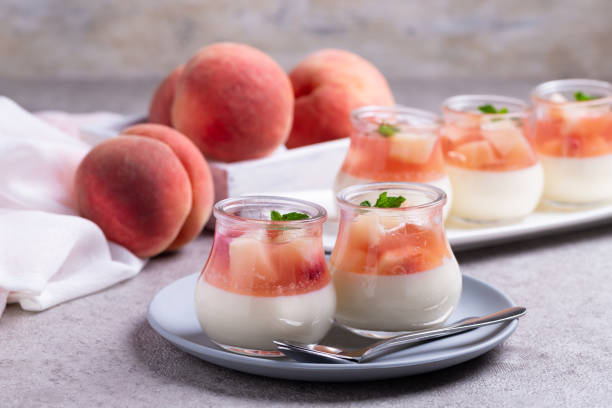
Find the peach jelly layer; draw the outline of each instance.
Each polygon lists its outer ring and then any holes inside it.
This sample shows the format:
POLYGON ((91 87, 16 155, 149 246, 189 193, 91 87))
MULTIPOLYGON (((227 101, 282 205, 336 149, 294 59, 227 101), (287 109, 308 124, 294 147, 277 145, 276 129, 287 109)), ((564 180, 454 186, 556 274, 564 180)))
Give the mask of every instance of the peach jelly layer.
POLYGON ((572 157, 577 158, 601 156, 612 154, 612 112, 601 114, 596 111, 590 116, 585 108, 579 111, 575 111, 579 107, 574 107, 572 112, 569 108, 564 112, 561 107, 551 108, 548 117, 537 119, 535 127, 535 137, 534 141, 539 153, 547 156, 558 157, 572 157))
POLYGON ((459 167, 476 170, 503 171, 520 169, 534 165, 537 161, 537 157, 524 132, 528 125, 517 120, 493 118, 489 119, 482 118, 477 121, 469 121, 467 126, 452 123, 445 125, 442 134, 442 143, 447 163, 459 167))
POLYGON ((281 296, 302 294, 320 289, 327 285, 331 280, 321 244, 321 238, 317 236, 295 237, 296 231, 286 230, 284 231, 256 231, 266 236, 253 236, 254 232, 248 232, 236 237, 229 237, 218 232, 213 245, 218 246, 212 250, 204 275, 206 281, 217 288, 239 294, 258 296, 281 296))
POLYGON ((389 275, 401 275, 422 272, 439 267, 450 255, 442 226, 428 227, 406 223, 402 216, 385 216, 372 213, 358 215, 351 220, 342 223, 338 238, 330 259, 330 264, 333 269, 362 274, 389 275))
POLYGON ((425 182, 439 179, 444 177, 444 162, 439 139, 436 134, 429 132, 412 133, 406 132, 399 132, 385 138, 377 133, 356 133, 351 136, 351 144, 341 169, 345 173, 355 177, 367 179, 373 181, 402 181, 425 182))

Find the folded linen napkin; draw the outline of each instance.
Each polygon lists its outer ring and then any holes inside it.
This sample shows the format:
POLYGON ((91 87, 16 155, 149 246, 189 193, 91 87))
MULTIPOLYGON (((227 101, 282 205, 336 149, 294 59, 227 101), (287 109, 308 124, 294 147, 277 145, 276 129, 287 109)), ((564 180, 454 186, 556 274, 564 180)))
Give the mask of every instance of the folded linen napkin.
POLYGON ((107 240, 100 228, 90 221, 78 216, 73 195, 73 177, 79 163, 96 141, 78 132, 78 126, 84 121, 116 119, 116 115, 81 116, 72 121, 69 116, 48 113, 42 116, 54 126, 29 113, 8 98, 0 96, 0 317, 6 303, 18 302, 24 310, 40 311, 69 300, 101 290, 137 274, 147 261, 137 257, 125 248, 107 240))

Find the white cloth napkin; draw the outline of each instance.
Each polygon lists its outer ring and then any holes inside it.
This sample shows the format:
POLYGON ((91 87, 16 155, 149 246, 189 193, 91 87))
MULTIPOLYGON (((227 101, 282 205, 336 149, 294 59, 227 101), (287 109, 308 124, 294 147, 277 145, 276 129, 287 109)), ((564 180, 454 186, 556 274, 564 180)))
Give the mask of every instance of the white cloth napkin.
MULTIPOLYGON (((8 98, 0 96, 0 317, 6 303, 18 302, 24 310, 40 311, 69 300, 101 290, 137 274, 147 262, 135 256, 125 248, 106 240, 102 231, 94 223, 77 215, 73 193, 73 178, 78 164, 91 147, 91 140, 78 131, 79 118, 75 121, 48 113, 46 119, 55 122, 53 126, 24 110, 8 98)), ((92 118, 80 117, 85 120, 92 118)))

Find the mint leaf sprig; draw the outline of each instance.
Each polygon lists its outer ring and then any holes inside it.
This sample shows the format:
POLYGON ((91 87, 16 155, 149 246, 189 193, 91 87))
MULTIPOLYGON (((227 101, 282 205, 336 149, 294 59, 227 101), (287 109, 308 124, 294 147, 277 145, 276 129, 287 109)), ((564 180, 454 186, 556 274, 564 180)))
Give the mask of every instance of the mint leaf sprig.
POLYGON ((400 131, 400 128, 384 121, 382 122, 381 122, 377 129, 377 133, 384 137, 390 137, 394 135, 396 133, 400 131))
POLYGON ((497 109, 491 104, 486 104, 478 107, 478 108, 482 113, 489 114, 504 114, 508 113, 508 108, 504 107, 499 109, 497 109))
POLYGON ((578 91, 574 93, 574 99, 577 101, 588 101, 601 98, 599 97, 600 96, 590 95, 582 91, 578 91))
MULTIPOLYGON (((406 201, 406 198, 402 196, 392 197, 388 196, 388 192, 382 192, 379 196, 373 207, 380 208, 399 208, 404 201, 406 201)), ((371 203, 367 200, 366 200, 362 202, 361 201, 360 206, 367 207, 372 207, 371 203)))
POLYGON ((270 214, 270 219, 273 221, 285 221, 302 220, 311 218, 306 214, 297 212, 291 212, 284 214, 281 215, 281 213, 275 210, 272 210, 270 214))

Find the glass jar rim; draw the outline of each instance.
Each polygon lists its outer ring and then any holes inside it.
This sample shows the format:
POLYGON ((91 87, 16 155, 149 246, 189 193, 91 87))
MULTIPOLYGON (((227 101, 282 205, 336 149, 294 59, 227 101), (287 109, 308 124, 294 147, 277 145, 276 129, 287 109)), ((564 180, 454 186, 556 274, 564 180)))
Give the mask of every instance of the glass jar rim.
POLYGON ((447 200, 447 194, 441 189, 432 185, 420 183, 408 182, 379 182, 375 183, 357 184, 345 188, 339 191, 335 196, 339 206, 348 208, 364 210, 393 211, 400 211, 404 212, 422 209, 429 209, 444 205, 447 200), (351 198, 363 193, 375 191, 383 192, 386 190, 401 190, 421 193, 430 199, 426 202, 419 204, 393 208, 367 207, 356 204, 350 201, 351 198))
POLYGON ((508 96, 489 94, 462 94, 460 95, 455 95, 445 99, 442 104, 442 109, 443 113, 467 114, 491 117, 518 117, 530 115, 531 109, 530 105, 522 99, 508 96), (464 106, 477 101, 479 101, 483 104, 499 104, 512 105, 518 109, 504 113, 499 113, 491 114, 478 111, 474 112, 465 110, 457 107, 457 105, 464 106))
POLYGON ((228 198, 218 201, 214 206, 213 212, 216 219, 222 219, 261 225, 281 225, 294 227, 298 228, 324 222, 327 218, 327 210, 322 206, 310 201, 280 196, 252 195, 246 195, 236 198, 228 198), (253 204, 272 207, 276 204, 291 207, 297 207, 292 211, 305 211, 309 212, 309 218, 299 220, 277 221, 267 219, 244 217, 228 211, 232 208, 242 208, 250 204, 253 204), (309 208, 311 211, 304 210, 309 208))
POLYGON ((355 124, 367 118, 374 117, 383 114, 393 114, 420 120, 425 123, 414 123, 408 122, 409 126, 422 129, 436 129, 441 125, 442 121, 438 114, 425 110, 398 105, 387 106, 377 105, 366 105, 352 111, 351 114, 351 121, 355 124))
POLYGON ((539 84, 532 91, 530 95, 533 102, 535 103, 557 105, 582 106, 597 105, 602 103, 612 103, 612 83, 607 81, 581 78, 571 78, 567 79, 563 79, 547 81, 539 84), (606 93, 603 97, 586 101, 576 101, 554 102, 542 95, 553 93, 555 91, 571 90, 578 91, 583 90, 586 88, 598 89, 606 93))

